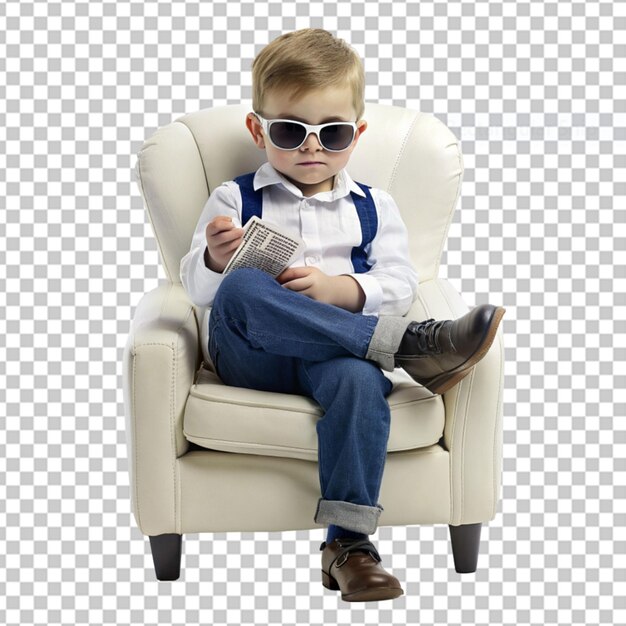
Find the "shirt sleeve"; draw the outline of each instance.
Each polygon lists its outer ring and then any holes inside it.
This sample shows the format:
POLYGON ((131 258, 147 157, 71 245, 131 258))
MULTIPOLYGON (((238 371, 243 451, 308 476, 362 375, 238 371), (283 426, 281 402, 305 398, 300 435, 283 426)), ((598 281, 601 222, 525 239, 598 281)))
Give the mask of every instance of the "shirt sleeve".
POLYGON ((180 280, 191 301, 197 306, 210 307, 213 303, 215 295, 224 277, 223 273, 218 273, 206 267, 204 260, 204 253, 207 245, 205 232, 207 224, 218 216, 227 216, 232 218, 236 228, 241 228, 241 208, 240 193, 232 187, 237 184, 230 181, 217 186, 209 197, 200 215, 192 240, 189 252, 180 261, 180 280))
POLYGON ((408 240, 408 232, 397 206, 391 195, 382 189, 372 188, 371 192, 378 211, 378 227, 376 235, 372 241, 365 249, 368 255, 367 261, 372 266, 369 272, 348 274, 358 281, 366 297, 362 315, 393 315, 402 316, 406 314, 417 297, 419 277, 410 259, 408 240))

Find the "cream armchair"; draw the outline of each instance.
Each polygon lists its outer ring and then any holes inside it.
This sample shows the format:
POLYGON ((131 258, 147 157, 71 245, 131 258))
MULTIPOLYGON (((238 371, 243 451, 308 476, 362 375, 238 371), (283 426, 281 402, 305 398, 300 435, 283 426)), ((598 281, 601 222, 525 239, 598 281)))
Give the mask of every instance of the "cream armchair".
MULTIPOLYGON (((156 131, 142 146, 135 165, 136 179, 155 234, 167 281, 143 296, 137 306, 123 356, 124 394, 133 514, 141 533, 149 536, 157 579, 173 580, 179 577, 183 533, 239 531, 275 531, 320 528, 313 520, 320 491, 317 462, 316 422, 322 414, 319 404, 307 397, 227 386, 216 376, 207 351, 208 310, 192 305, 178 278, 180 260, 187 251, 200 213, 212 189, 224 181, 260 167, 266 155, 254 145, 243 121, 250 106, 233 105, 202 110, 182 117, 156 131)), ((488 353, 461 382, 443 395, 433 395, 398 368, 395 372, 394 389, 388 398, 391 408, 391 428, 380 500, 384 508, 378 525, 448 524, 455 568, 458 573, 476 572, 481 524, 495 518, 501 486, 503 343, 500 329, 488 353)), ((435 116, 395 106, 366 103, 367 132, 362 135, 347 167, 353 179, 387 190, 396 200, 409 231, 411 257, 420 277, 419 294, 407 316, 414 320, 459 318, 471 309, 449 281, 438 277, 440 259, 461 187, 464 166, 458 140, 435 116)))

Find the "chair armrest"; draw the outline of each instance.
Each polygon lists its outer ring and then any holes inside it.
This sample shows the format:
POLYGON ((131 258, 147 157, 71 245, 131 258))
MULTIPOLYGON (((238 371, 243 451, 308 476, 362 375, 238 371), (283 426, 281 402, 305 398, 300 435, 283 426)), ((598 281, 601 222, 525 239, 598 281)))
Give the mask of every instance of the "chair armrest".
POLYGON ((180 515, 178 503, 178 480, 176 459, 188 451, 189 443, 183 435, 184 408, 201 359, 197 320, 194 314, 194 308, 182 286, 166 282, 143 296, 136 308, 123 356, 123 386, 130 473, 132 507, 137 524, 144 534, 159 534, 167 532, 180 532, 180 515))
MULTIPOLYGON (((443 394, 445 410, 445 423, 442 443, 450 454, 451 498, 450 524, 455 525, 489 521, 495 517, 501 489, 502 449, 502 427, 504 368, 504 354, 502 330, 501 324, 492 345, 487 353, 463 380, 443 394)), ((466 314, 473 307, 468 307, 448 280, 441 278, 420 282, 418 296, 407 316, 414 320, 435 319, 456 319, 466 314)))

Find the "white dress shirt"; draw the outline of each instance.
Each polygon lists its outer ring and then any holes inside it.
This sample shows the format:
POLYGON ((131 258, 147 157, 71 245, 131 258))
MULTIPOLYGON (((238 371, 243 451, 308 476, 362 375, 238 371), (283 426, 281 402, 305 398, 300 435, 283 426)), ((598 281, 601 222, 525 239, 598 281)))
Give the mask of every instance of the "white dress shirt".
MULTIPOLYGON (((362 315, 405 315, 417 297, 418 275, 410 260, 408 246, 408 232, 395 202, 389 193, 371 186, 370 190, 377 212, 378 226, 375 238, 366 246, 367 262, 373 267, 366 273, 355 273, 351 258, 352 249, 360 245, 362 238, 360 221, 350 191, 365 195, 344 168, 337 173, 333 189, 307 197, 267 161, 256 171, 253 181, 254 190, 263 188, 263 204, 262 219, 273 223, 299 235, 307 245, 304 252, 289 267, 315 266, 329 276, 348 275, 358 281, 366 296, 362 315)), ((207 268, 204 262, 204 253, 207 245, 205 233, 207 224, 217 216, 230 216, 236 228, 242 228, 242 200, 238 184, 231 179, 216 187, 209 197, 202 211, 193 236, 190 250, 180 261, 180 279, 191 301, 199 307, 211 307, 224 275, 207 268)), ((208 328, 202 328, 204 359, 209 360, 207 353, 208 328)), ((208 326, 208 310, 201 325, 208 326)))

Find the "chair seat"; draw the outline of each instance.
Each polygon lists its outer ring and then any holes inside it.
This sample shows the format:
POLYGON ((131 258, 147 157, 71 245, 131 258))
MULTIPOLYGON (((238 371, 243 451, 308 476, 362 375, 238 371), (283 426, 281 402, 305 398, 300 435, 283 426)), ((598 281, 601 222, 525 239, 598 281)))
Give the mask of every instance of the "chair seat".
MULTIPOLYGON (((293 458, 318 462, 316 422, 324 412, 315 400, 306 396, 263 391, 226 385, 203 363, 197 373, 185 407, 183 430, 186 439, 206 448, 229 452, 293 458)), ((445 418, 445 408, 441 395, 434 395, 406 375, 406 380, 399 378, 388 398, 391 410, 391 423, 388 452, 411 450, 434 445, 442 437, 445 418)))

